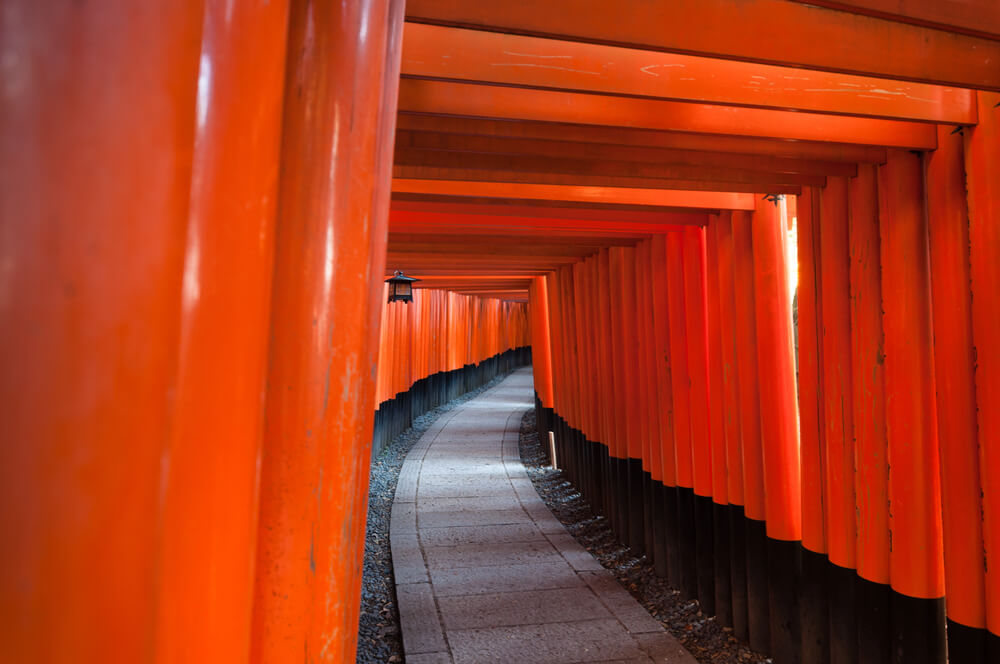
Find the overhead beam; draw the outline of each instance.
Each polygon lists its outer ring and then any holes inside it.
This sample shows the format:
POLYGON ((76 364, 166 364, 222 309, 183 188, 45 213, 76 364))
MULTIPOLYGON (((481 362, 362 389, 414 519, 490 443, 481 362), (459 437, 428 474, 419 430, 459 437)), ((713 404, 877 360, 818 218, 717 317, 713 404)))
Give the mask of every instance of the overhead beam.
MULTIPOLYGON (((450 181, 465 184, 482 183, 530 184, 633 189, 698 191, 755 193, 759 192, 797 195, 801 189, 800 185, 772 181, 766 178, 747 177, 756 181, 745 182, 701 179, 691 180, 554 173, 529 172, 506 170, 488 170, 397 165, 393 167, 393 178, 422 181, 450 181)), ((800 178, 808 178, 819 183, 811 186, 822 186, 826 179, 809 176, 786 176, 800 178)))
POLYGON ((584 203, 569 201, 526 200, 510 198, 485 198, 442 196, 423 194, 395 193, 392 198, 391 210, 458 214, 565 219, 688 225, 704 225, 704 212, 678 208, 636 205, 624 205, 601 203, 584 203))
POLYGON ((792 141, 771 138, 723 136, 592 125, 526 121, 495 120, 482 118, 454 117, 400 113, 397 119, 397 129, 405 130, 526 139, 540 139, 695 151, 767 155, 792 159, 835 161, 853 163, 885 163, 886 149, 877 146, 809 141, 792 141))
POLYGON ((423 24, 407 23, 404 32, 402 63, 403 76, 478 82, 569 91, 777 109, 958 124, 976 124, 975 92, 969 89, 783 67, 705 57, 423 24))
POLYGON ((514 120, 528 120, 641 128, 734 136, 747 136, 858 144, 928 150, 936 148, 936 131, 934 125, 892 120, 814 114, 635 98, 608 98, 599 95, 432 80, 402 79, 400 83, 398 108, 403 111, 514 120))
POLYGON ((795 0, 794 1, 845 11, 865 14, 881 18, 950 31, 996 39, 1000 36, 1000 3, 992 0, 795 0))
POLYGON ((398 155, 408 150, 444 150, 454 152, 524 155, 554 159, 596 160, 600 162, 634 162, 654 164, 661 166, 708 167, 751 170, 757 172, 766 172, 811 175, 835 175, 851 177, 857 173, 857 164, 832 161, 807 160, 761 155, 672 149, 559 140, 503 138, 446 133, 399 130, 396 135, 395 148, 398 155))
MULTIPOLYGON (((707 213, 665 216, 661 222, 644 220, 639 222, 613 219, 570 219, 535 217, 515 217, 430 211, 390 209, 390 234, 411 233, 474 234, 479 236, 498 235, 525 236, 531 234, 535 236, 563 237, 582 236, 590 237, 637 236, 682 230, 686 226, 707 224, 708 218, 707 213), (676 223, 679 216, 683 221, 676 223)), ((745 196, 747 202, 754 204, 753 196, 745 196)))
POLYGON ((625 0, 613 4, 602 0, 506 0, 502 2, 468 2, 464 0, 409 0, 406 8, 408 21, 556 38, 852 74, 1000 91, 1000 42, 874 17, 782 0, 625 0))
MULTIPOLYGON (((401 177, 426 177, 404 167, 418 167, 422 169, 469 170, 493 172, 514 172, 528 174, 591 176, 645 180, 686 181, 763 185, 771 184, 825 186, 825 176, 731 167, 720 165, 696 165, 575 158, 548 155, 487 153, 405 148, 396 147, 394 163, 408 174, 401 177)), ((749 191, 767 190, 757 187, 749 191)))
POLYGON ((548 201, 566 201, 646 205, 687 208, 752 210, 754 205, 753 195, 732 192, 686 191, 659 189, 533 184, 494 182, 461 182, 442 180, 421 180, 393 177, 392 192, 443 194, 443 195, 499 198, 536 199, 548 201))

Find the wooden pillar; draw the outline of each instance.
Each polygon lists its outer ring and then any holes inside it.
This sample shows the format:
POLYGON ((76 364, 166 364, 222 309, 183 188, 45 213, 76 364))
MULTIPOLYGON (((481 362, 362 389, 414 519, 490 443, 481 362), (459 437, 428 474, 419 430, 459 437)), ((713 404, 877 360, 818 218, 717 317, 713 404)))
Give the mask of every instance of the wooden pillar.
POLYGON ((694 491, 695 536, 699 602, 705 612, 712 616, 715 612, 714 570, 715 566, 712 491, 713 476, 709 400, 706 241, 704 227, 687 227, 682 231, 684 258, 685 321, 687 341, 690 384, 691 439, 694 491))
POLYGON ((692 450, 691 380, 689 370, 688 336, 686 322, 687 310, 685 301, 683 236, 681 232, 667 233, 666 243, 667 291, 668 295, 672 393, 673 397, 675 466, 677 486, 676 510, 677 514, 677 536, 680 564, 680 579, 676 585, 686 598, 698 598, 697 580, 696 529, 694 510, 694 472, 692 450))
POLYGON ((933 355, 927 227, 921 158, 913 153, 890 150, 887 163, 880 167, 878 180, 885 348, 886 417, 888 442, 891 549, 890 557, 892 644, 893 661, 899 664, 943 663, 945 659, 941 508, 933 355))
POLYGON ((820 337, 822 327, 821 256, 819 243, 820 197, 818 188, 806 187, 797 203, 798 274, 798 350, 801 475, 802 535, 802 572, 800 584, 801 661, 822 664, 829 662, 828 560, 827 555, 823 449, 825 434, 823 419, 822 348, 820 337))
POLYGON ((934 335, 935 373, 942 490, 942 514, 944 539, 945 577, 949 661, 982 664, 986 662, 986 621, 979 446, 977 435, 975 377, 975 351, 972 326, 972 302, 969 255, 969 221, 965 178, 963 136, 944 126, 938 126, 938 149, 925 154, 934 335))
POLYGON ((749 640, 746 574, 746 516, 744 506, 744 488, 739 373, 738 369, 735 288, 733 259, 732 212, 722 212, 715 222, 719 256, 720 306, 720 331, 722 335, 722 374, 725 410, 727 485, 729 536, 731 553, 730 562, 731 594, 734 635, 743 640, 749 640))
POLYGON ((742 443, 742 465, 744 481, 746 540, 745 548, 746 554, 749 639, 751 646, 759 651, 769 651, 771 646, 769 616, 769 593, 767 579, 767 558, 765 492, 761 430, 760 382, 758 368, 757 334, 755 301, 753 240, 750 213, 740 211, 733 213, 733 230, 735 302, 736 325, 742 443))
POLYGON ((182 276, 190 192, 200 37, 204 15, 201 0, 179 1, 167 12, 148 2, 125 9, 119 4, 38 3, 31 0, 12 0, 4 4, 4 100, 0 107, 0 266, 0 421, 3 429, 0 459, 0 613, 4 618, 0 661, 88 664, 148 661, 154 645, 156 559, 160 517, 160 481, 169 468, 168 430, 176 386, 182 276))
POLYGON ((343 6, 302 1, 293 1, 290 10, 280 192, 264 446, 261 473, 261 502, 251 661, 272 664, 302 660, 351 661, 355 656, 372 420, 376 325, 383 276, 386 223, 384 197, 388 197, 387 135, 392 126, 380 111, 395 94, 385 89, 389 55, 400 52, 387 38, 401 34, 388 23, 402 17, 384 0, 370 0, 343 6))
MULTIPOLYGON (((674 587, 679 587, 681 576, 678 543, 677 481, 675 445, 675 425, 669 313, 669 282, 667 288, 651 289, 656 359, 656 374, 658 386, 659 438, 661 449, 662 496, 663 502, 663 530, 660 537, 664 542, 667 577, 674 587)), ((666 235, 656 235, 651 240, 651 257, 652 271, 660 281, 667 279, 668 262, 666 252, 666 235)))
POLYGON ((758 199, 753 218, 753 259, 758 361, 760 369, 760 414, 767 531, 767 549, 771 647, 770 651, 777 662, 797 662, 799 655, 799 626, 797 600, 797 583, 801 535, 800 468, 793 337, 786 248, 785 202, 758 199))
POLYGON ((715 605, 715 614, 719 623, 727 627, 732 627, 732 595, 730 561, 732 556, 729 533, 727 445, 726 433, 727 405, 725 401, 724 371, 722 357, 723 336, 731 336, 731 329, 723 330, 721 319, 721 297, 719 261, 719 242, 717 226, 720 222, 720 215, 711 215, 706 235, 707 257, 707 314, 710 430, 712 465, 712 492, 715 605))
POLYGON ((979 125, 966 131, 965 158, 970 226, 969 234, 973 332, 976 351, 976 388, 984 522, 983 529, 985 555, 986 615, 988 650, 987 661, 1000 659, 1000 490, 994 478, 1000 476, 1000 450, 995 442, 1000 439, 1000 355, 996 348, 1000 335, 1000 309, 996 296, 1000 289, 1000 194, 996 185, 1000 178, 1000 94, 979 91, 977 95, 979 125))
POLYGON ((850 301, 851 359, 855 482, 857 591, 857 625, 858 661, 864 664, 876 664, 889 660, 889 582, 889 516, 887 443, 886 439, 881 270, 876 166, 859 163, 857 175, 849 180, 850 301))
POLYGON ((821 218, 818 227, 820 254, 821 323, 823 460, 825 497, 826 541, 828 550, 830 645, 830 664, 852 664, 857 661, 856 574, 855 463, 852 384, 850 259, 847 178, 830 176, 821 192, 821 218))
POLYGON ((249 655, 253 568, 256 556, 257 487, 263 412, 261 401, 266 364, 279 157, 287 14, 287 2, 246 2, 230 8, 219 0, 206 1, 200 70, 190 216, 181 305, 181 335, 175 418, 170 429, 169 471, 164 488, 163 527, 157 613, 156 661, 164 663, 202 661, 246 661, 249 655))

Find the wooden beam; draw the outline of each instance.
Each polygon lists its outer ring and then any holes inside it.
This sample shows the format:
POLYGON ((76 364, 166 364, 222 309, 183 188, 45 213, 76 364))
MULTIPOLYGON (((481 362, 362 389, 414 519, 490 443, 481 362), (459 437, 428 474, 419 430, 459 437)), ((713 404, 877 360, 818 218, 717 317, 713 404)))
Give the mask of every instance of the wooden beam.
POLYGON ((631 221, 638 222, 688 224, 704 225, 704 214, 700 211, 694 211, 685 208, 642 205, 618 204, 552 200, 531 200, 512 198, 493 198, 466 196, 453 196, 430 194, 416 194, 397 192, 392 195, 392 209, 431 212, 445 212, 484 215, 524 217, 540 217, 560 219, 631 221))
POLYGON ((402 68, 403 76, 488 83, 493 84, 763 108, 957 124, 976 123, 975 92, 969 89, 799 69, 689 55, 422 24, 408 23, 405 28, 402 68))
POLYGON ((792 141, 771 138, 724 136, 592 125, 530 121, 512 121, 465 117, 451 117, 403 113, 397 117, 397 129, 404 130, 525 139, 554 140, 695 151, 766 155, 792 159, 848 162, 885 163, 886 149, 876 146, 808 141, 792 141))
POLYGON ((1000 35, 1000 3, 992 0, 793 0, 798 2, 897 21, 954 32, 995 39, 1000 35))
POLYGON ((797 195, 802 187, 797 184, 788 184, 757 178, 757 182, 740 182, 716 180, 688 180, 653 178, 525 172, 508 170, 489 170, 411 166, 393 166, 393 177, 398 179, 424 181, 449 181, 464 184, 479 183, 533 184, 541 185, 576 186, 610 188, 641 188, 653 190, 712 191, 754 193, 759 192, 797 195))
POLYGON ((576 123, 735 136, 746 136, 861 144, 926 150, 936 148, 936 134, 933 125, 901 121, 814 114, 635 98, 609 97, 590 94, 441 81, 401 79, 399 90, 399 109, 403 111, 501 119, 576 123))
POLYGON ((449 151, 517 155, 529 155, 546 158, 597 160, 601 162, 630 162, 649 163, 664 166, 710 167, 765 172, 811 175, 837 175, 851 177, 857 173, 857 164, 832 161, 807 160, 761 155, 714 152, 556 140, 508 138, 433 132, 423 132, 402 130, 397 132, 395 146, 397 154, 407 150, 445 150, 449 151))
POLYGON ((781 0, 629 0, 613 4, 602 0, 552 0, 542 3, 531 0, 506 0, 502 2, 468 2, 464 0, 410 0, 406 7, 408 21, 566 39, 769 64, 964 87, 1000 90, 1000 42, 872 17, 781 0))
MULTIPOLYGON (((720 165, 697 165, 625 161, 589 158, 583 159, 549 155, 484 153, 396 147, 394 163, 409 174, 402 177, 423 177, 405 166, 431 170, 469 170, 493 172, 513 172, 529 174, 588 176, 658 180, 675 180, 714 183, 771 184, 824 186, 826 180, 824 175, 811 175, 720 165)), ((751 191, 763 190, 758 187, 751 191)))
POLYGON ((604 203, 634 204, 709 209, 753 209, 754 200, 753 195, 733 192, 685 191, 661 189, 533 184, 493 182, 460 182, 441 180, 420 180, 395 177, 392 182, 392 192, 425 193, 480 197, 532 199, 604 203))

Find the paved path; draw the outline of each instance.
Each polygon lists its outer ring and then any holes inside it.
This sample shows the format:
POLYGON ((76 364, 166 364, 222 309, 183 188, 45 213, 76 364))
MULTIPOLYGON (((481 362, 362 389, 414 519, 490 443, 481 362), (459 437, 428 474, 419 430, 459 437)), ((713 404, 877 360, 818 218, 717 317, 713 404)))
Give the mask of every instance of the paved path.
POLYGON ((446 414, 427 431, 407 457, 401 470, 392 512, 390 536, 403 639, 407 664, 510 662, 514 663, 625 662, 669 662, 673 664, 695 664, 695 659, 644 610, 559 523, 538 496, 520 460, 518 449, 519 426, 524 411, 533 405, 531 369, 521 369, 479 397, 446 414))

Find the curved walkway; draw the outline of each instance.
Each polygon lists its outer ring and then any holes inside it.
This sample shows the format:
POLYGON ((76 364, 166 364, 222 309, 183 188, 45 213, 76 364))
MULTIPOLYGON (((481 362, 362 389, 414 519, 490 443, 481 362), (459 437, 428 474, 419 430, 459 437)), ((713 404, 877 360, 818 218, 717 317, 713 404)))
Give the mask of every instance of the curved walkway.
POLYGON ((559 523, 538 496, 520 460, 518 449, 519 427, 523 412, 533 406, 532 375, 530 368, 517 371, 495 387, 438 420, 409 453, 400 474, 391 517, 390 538, 404 647, 408 664, 510 662, 662 662, 694 664, 695 659, 644 610, 559 523))

